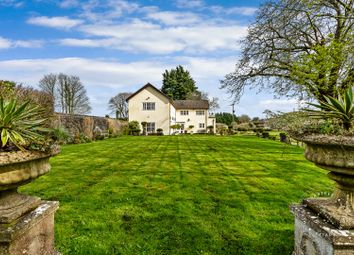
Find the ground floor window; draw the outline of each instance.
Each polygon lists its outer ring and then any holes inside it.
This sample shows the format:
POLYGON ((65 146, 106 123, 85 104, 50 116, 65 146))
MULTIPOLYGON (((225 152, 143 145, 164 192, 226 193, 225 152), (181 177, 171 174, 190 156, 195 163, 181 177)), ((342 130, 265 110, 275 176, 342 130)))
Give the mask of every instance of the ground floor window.
POLYGON ((154 132, 155 130, 155 122, 147 122, 146 128, 147 132, 154 132))
POLYGON ((205 128, 205 123, 199 123, 199 128, 205 128))

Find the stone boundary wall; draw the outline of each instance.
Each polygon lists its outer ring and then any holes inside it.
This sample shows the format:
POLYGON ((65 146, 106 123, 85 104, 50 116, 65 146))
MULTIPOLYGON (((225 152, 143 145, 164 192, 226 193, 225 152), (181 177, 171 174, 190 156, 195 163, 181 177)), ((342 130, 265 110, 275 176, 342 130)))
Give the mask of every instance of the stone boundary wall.
POLYGON ((68 131, 72 137, 82 134, 93 140, 94 134, 95 129, 99 128, 102 132, 106 133, 111 132, 115 135, 123 134, 123 130, 129 123, 126 121, 103 117, 92 116, 84 115, 73 115, 69 114, 55 113, 54 115, 53 126, 57 127, 61 126, 68 130, 68 131))

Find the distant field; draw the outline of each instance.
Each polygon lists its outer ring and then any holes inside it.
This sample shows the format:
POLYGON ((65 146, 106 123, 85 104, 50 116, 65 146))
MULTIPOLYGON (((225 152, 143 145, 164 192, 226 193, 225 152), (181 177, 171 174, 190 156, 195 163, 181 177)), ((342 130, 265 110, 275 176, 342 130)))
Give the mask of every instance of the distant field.
POLYGON ((216 136, 190 135, 186 136, 141 137, 123 137, 86 144, 64 146, 60 155, 52 159, 52 172, 23 187, 21 191, 47 199, 60 201, 60 208, 56 215, 56 246, 63 255, 82 254, 213 254, 291 254, 293 246, 293 217, 288 208, 290 204, 298 202, 304 197, 317 196, 321 192, 330 192, 333 184, 326 178, 326 173, 305 160, 301 148, 285 145, 278 142, 253 137, 237 136, 226 137, 216 136))

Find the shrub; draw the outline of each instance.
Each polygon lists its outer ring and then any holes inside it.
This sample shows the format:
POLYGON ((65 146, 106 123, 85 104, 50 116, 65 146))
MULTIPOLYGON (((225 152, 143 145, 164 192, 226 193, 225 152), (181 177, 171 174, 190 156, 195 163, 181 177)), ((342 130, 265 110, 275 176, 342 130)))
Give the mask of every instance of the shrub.
POLYGON ((130 121, 128 124, 129 135, 139 135, 140 131, 141 131, 140 129, 139 122, 137 121, 130 121))
MULTIPOLYGON (((79 133, 75 134, 75 135, 73 139, 73 143, 75 144, 88 143, 92 141, 91 139, 82 133, 79 133)), ((102 140, 104 137, 104 135, 102 139, 98 139, 98 140, 102 140)))
POLYGON ((171 125, 170 127, 175 130, 178 129, 182 128, 181 127, 181 125, 179 124, 173 124, 175 125, 171 125))
POLYGON ((53 139, 57 141, 60 144, 66 144, 71 142, 71 138, 68 130, 66 129, 62 126, 58 126, 58 127, 53 129, 52 131, 53 139))
POLYGON ((7 101, 0 97, 0 135, 1 139, 0 144, 3 149, 8 149, 12 150, 13 145, 14 147, 23 150, 30 147, 33 144, 41 145, 45 145, 45 138, 44 134, 49 131, 43 128, 46 120, 47 119, 40 118, 41 111, 39 106, 33 106, 29 104, 29 101, 20 104, 18 100, 13 98, 7 101))
POLYGON ((269 132, 262 132, 262 138, 269 138, 269 132))
POLYGON ((327 119, 331 119, 338 120, 343 128, 348 131, 353 126, 354 118, 354 106, 353 87, 349 87, 342 96, 340 95, 336 98, 329 96, 324 96, 325 101, 321 101, 317 104, 307 103, 309 105, 314 107, 319 110, 305 109, 313 119, 314 118, 327 119))
POLYGON ((287 141, 287 134, 282 132, 282 133, 279 134, 280 138, 280 142, 282 142, 286 143, 287 141))

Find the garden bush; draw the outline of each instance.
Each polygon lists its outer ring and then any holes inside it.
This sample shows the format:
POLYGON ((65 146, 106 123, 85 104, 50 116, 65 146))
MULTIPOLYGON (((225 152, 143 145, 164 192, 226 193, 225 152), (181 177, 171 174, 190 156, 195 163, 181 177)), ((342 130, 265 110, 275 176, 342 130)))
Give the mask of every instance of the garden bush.
POLYGON ((262 132, 262 138, 269 138, 269 132, 262 132))
POLYGON ((66 128, 62 126, 57 126, 59 127, 54 128, 52 132, 53 133, 53 137, 58 143, 62 145, 65 144, 72 142, 72 139, 69 132, 66 128))
POLYGON ((141 130, 140 131, 140 126, 138 121, 130 121, 128 125, 128 134, 131 135, 139 135, 141 130))
POLYGON ((280 138, 280 142, 288 143, 287 142, 287 134, 283 132, 279 134, 280 138))

